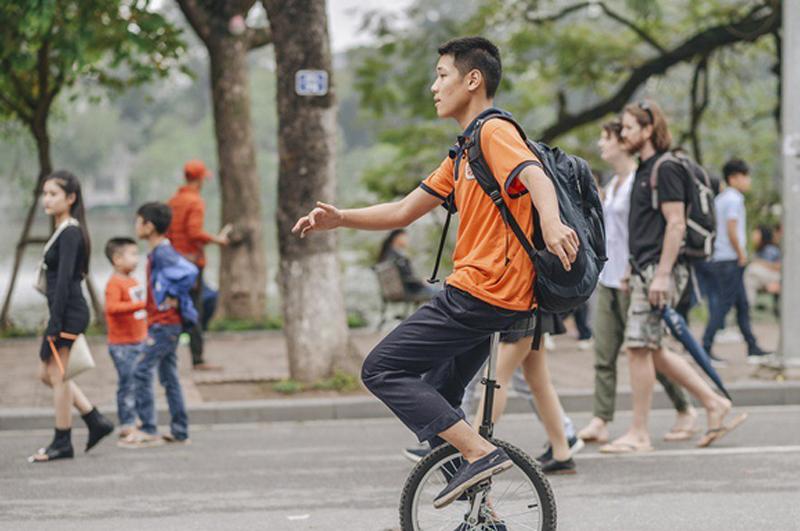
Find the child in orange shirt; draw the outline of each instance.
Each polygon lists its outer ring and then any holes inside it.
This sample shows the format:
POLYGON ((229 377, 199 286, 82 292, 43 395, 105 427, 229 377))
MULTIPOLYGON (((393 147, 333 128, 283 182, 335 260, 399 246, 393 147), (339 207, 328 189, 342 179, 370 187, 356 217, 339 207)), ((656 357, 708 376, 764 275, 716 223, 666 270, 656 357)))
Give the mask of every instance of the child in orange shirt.
POLYGON ((132 238, 113 238, 106 243, 105 253, 115 269, 107 284, 105 294, 105 314, 108 330, 109 351, 118 373, 117 408, 121 428, 119 437, 123 438, 134 432, 136 421, 134 389, 134 374, 136 366, 144 351, 147 334, 146 305, 145 289, 131 274, 137 268, 139 257, 137 244, 132 238))

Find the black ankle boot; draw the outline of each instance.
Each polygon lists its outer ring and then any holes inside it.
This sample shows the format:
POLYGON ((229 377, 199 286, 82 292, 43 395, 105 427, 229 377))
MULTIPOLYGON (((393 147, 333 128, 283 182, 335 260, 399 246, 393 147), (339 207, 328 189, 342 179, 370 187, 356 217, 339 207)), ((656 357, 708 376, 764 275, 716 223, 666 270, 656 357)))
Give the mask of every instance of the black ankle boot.
POLYGON ((88 413, 82 416, 82 418, 88 427, 89 435, 85 451, 87 452, 101 441, 100 440, 109 434, 114 431, 114 425, 95 408, 94 408, 88 413))
POLYGON ((74 458, 74 451, 71 442, 71 429, 61 429, 55 428, 55 432, 53 440, 47 448, 42 448, 35 455, 30 457, 29 459, 30 463, 47 462, 59 459, 74 458), (46 459, 41 458, 46 455, 46 459))

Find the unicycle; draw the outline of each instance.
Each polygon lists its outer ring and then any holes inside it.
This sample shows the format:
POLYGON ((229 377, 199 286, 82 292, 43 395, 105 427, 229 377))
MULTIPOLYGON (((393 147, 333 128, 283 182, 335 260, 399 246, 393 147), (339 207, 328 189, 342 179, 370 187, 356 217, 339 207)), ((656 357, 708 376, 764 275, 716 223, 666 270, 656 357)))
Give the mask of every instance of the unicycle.
POLYGON ((514 531, 521 530, 554 531, 556 527, 556 503, 550 484, 535 461, 520 449, 504 441, 492 438, 493 424, 491 416, 496 385, 495 370, 499 333, 492 336, 487 375, 481 382, 485 387, 485 404, 480 434, 498 447, 504 449, 514 464, 512 468, 468 489, 460 498, 442 509, 434 509, 433 500, 455 473, 463 460, 457 449, 449 444, 439 446, 417 463, 405 483, 401 498, 400 511, 401 531, 514 531))

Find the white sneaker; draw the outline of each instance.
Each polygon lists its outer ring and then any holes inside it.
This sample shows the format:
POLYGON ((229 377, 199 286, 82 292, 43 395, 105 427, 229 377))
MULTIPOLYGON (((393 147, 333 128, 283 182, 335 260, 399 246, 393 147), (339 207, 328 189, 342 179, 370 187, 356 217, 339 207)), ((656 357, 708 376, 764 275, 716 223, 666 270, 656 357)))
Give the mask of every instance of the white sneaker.
POLYGON ((580 340, 577 342, 577 346, 578 350, 583 351, 587 351, 592 349, 593 347, 593 343, 592 339, 587 339, 585 340, 580 340))
POLYGON ((718 332, 715 336, 714 343, 725 344, 739 343, 743 342, 743 337, 738 329, 729 327, 722 330, 718 332))
POLYGON ((556 343, 555 341, 549 333, 545 333, 547 334, 544 334, 544 345, 546 350, 550 350, 551 351, 555 349, 556 347, 556 343))

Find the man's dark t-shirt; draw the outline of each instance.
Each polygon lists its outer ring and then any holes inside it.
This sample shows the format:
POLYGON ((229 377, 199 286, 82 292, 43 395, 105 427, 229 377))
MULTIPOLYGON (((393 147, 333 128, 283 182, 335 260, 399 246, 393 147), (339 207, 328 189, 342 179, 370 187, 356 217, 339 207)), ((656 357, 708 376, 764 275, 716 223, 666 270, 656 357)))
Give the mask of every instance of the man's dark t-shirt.
MULTIPOLYGON (((638 266, 642 268, 659 261, 665 233, 666 221, 660 210, 653 209, 650 182, 651 171, 661 152, 648 159, 640 162, 632 188, 631 202, 629 218, 629 244, 631 256, 638 266)), ((687 176, 684 169, 678 162, 666 161, 660 167, 657 181, 659 206, 666 202, 686 202, 687 192, 687 176)))

